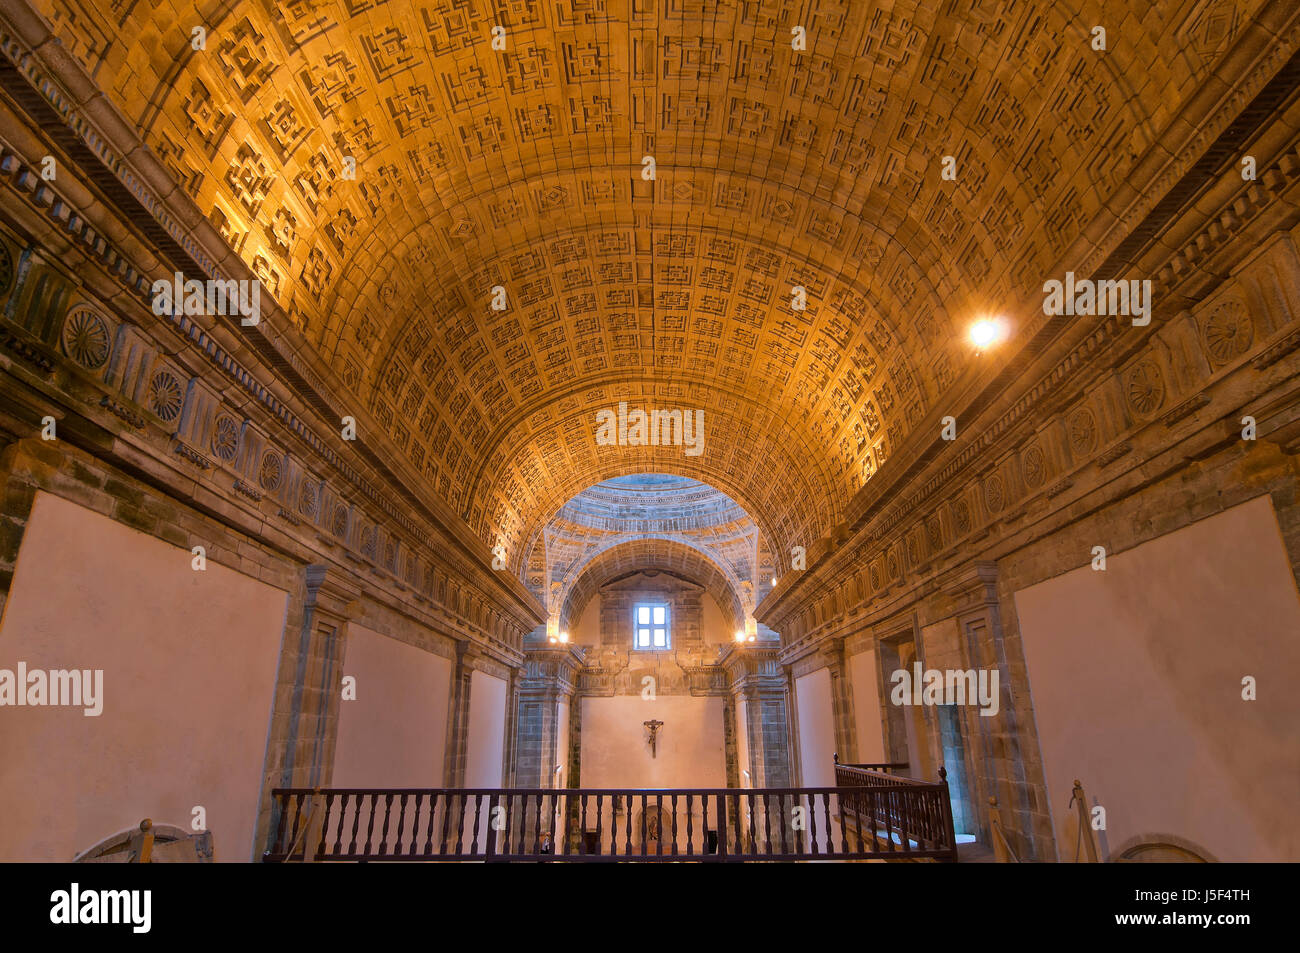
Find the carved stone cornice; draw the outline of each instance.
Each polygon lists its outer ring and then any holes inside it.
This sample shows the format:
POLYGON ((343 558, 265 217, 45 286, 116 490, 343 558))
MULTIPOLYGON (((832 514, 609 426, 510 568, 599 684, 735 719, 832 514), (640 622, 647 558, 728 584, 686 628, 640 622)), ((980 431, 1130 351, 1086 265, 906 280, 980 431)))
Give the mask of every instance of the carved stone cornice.
POLYGON ((996 604, 998 600, 996 588, 998 576, 997 563, 989 561, 979 561, 963 567, 957 575, 946 583, 945 595, 961 610, 989 604, 996 604))
POLYGON ((569 646, 558 648, 547 645, 540 647, 528 647, 525 651, 524 666, 520 680, 520 693, 557 693, 561 695, 574 695, 577 679, 577 674, 584 664, 585 654, 579 646, 569 646))
MULTIPOLYGON (((180 188, 160 195, 150 183, 167 183, 167 175, 125 124, 115 123, 107 132, 65 88, 69 71, 80 76, 75 60, 68 56, 51 63, 14 33, 5 30, 0 18, 0 53, 14 65, 13 82, 28 82, 38 98, 22 97, 52 115, 31 118, 37 128, 57 121, 88 147, 87 167, 60 169, 60 179, 81 186, 94 181, 119 196, 123 187, 139 205, 129 209, 100 203, 83 210, 54 183, 46 183, 29 167, 31 160, 0 147, 0 180, 36 214, 69 233, 72 245, 102 267, 105 275, 127 294, 113 296, 114 305, 132 311, 132 318, 173 336, 166 349, 187 361, 208 360, 217 392, 233 387, 246 393, 242 411, 263 415, 285 440, 301 442, 306 458, 335 472, 349 497, 356 496, 404 535, 408 547, 428 546, 430 559, 446 565, 457 577, 471 582, 520 635, 542 621, 542 611, 517 578, 490 570, 486 546, 480 553, 467 526, 438 499, 411 490, 424 484, 415 474, 395 474, 389 468, 402 458, 363 407, 335 408, 331 395, 347 392, 333 374, 291 337, 293 324, 269 296, 262 297, 262 321, 255 327, 202 326, 184 315, 155 318, 147 306, 152 274, 113 241, 122 222, 143 211, 158 220, 158 263, 151 268, 169 273, 171 264, 193 277, 252 280, 256 277, 228 247, 180 188), (344 414, 357 418, 361 439, 347 443, 324 437, 344 414), (395 487, 393 500, 379 488, 395 487), (143 161, 150 166, 143 174, 135 167, 143 161), (262 381, 282 381, 271 388, 262 381)), ((9 327, 0 327, 0 335, 19 355, 35 354, 41 369, 55 366, 40 348, 9 327)), ((110 393, 102 405, 135 429, 146 428, 145 420, 127 401, 110 393)), ((106 104, 99 102, 97 115, 108 116, 106 104)), ((247 478, 243 485, 258 492, 247 478)))
POLYGON ((1258 370, 1263 370, 1275 364, 1294 351, 1300 348, 1300 328, 1281 336, 1252 359, 1252 366, 1258 370))
POLYGON ((727 688, 724 669, 716 663, 686 664, 678 662, 679 666, 686 678, 689 693, 693 696, 708 696, 725 695, 727 688))
MULTIPOLYGON (((108 414, 126 426, 118 431, 130 441, 113 445, 134 458, 145 452, 164 465, 149 468, 154 475, 174 468, 178 457, 205 472, 204 483, 217 492, 228 491, 236 512, 240 506, 260 511, 239 529, 261 536, 279 518, 281 527, 294 532, 313 556, 335 550, 339 556, 354 556, 359 571, 368 567, 391 577, 392 598, 410 600, 413 618, 420 619, 420 605, 439 605, 441 597, 435 590, 434 565, 440 565, 445 576, 476 582, 446 587, 446 594, 456 598, 441 607, 446 614, 446 627, 455 637, 479 639, 495 644, 504 665, 517 664, 522 657, 511 645, 541 620, 540 606, 532 606, 533 614, 522 613, 518 599, 501 600, 502 575, 461 562, 445 563, 449 550, 428 543, 440 538, 437 532, 404 518, 418 532, 402 539, 383 523, 383 538, 398 544, 402 551, 422 551, 421 567, 415 588, 397 565, 385 565, 387 554, 379 548, 368 558, 322 528, 327 514, 317 509, 314 514, 294 513, 300 501, 286 497, 275 482, 257 484, 268 475, 257 470, 257 461, 208 457, 192 439, 213 440, 212 414, 255 427, 265 451, 309 436, 300 419, 257 381, 270 373, 250 372, 214 342, 219 329, 200 330, 190 318, 157 319, 143 307, 132 316, 153 324, 153 337, 123 321, 115 343, 160 355, 176 351, 176 357, 145 365, 136 360, 132 374, 88 375, 67 357, 54 352, 49 364, 61 372, 55 379, 27 377, 15 385, 38 389, 43 397, 63 403, 70 412, 85 415, 97 428, 114 429, 108 414), (135 402, 140 392, 139 376, 151 366, 167 368, 185 382, 185 372, 192 370, 177 421, 170 427, 135 402), (230 391, 232 382, 254 399, 237 408, 220 401, 230 391), (206 423, 195 415, 199 401, 208 415, 206 423), (267 415, 255 422, 244 419, 244 413, 267 415), (235 476, 225 483, 217 475, 222 473, 235 476), (129 393, 114 391, 113 387, 128 388, 129 393)), ((292 448, 268 477, 284 487, 284 465, 296 476, 295 488, 303 481, 320 483, 311 471, 331 473, 311 451, 298 458, 292 448)), ((29 341, 29 331, 0 321, 0 333, 17 342, 29 341)), ((99 236, 96 246, 112 259, 112 242, 99 236)), ((22 346, 44 356, 48 349, 33 339, 22 346)), ((74 443, 84 428, 69 428, 65 433, 74 443)), ((14 180, 0 174, 0 191, 14 180)), ((126 281, 120 268, 111 273, 113 280, 126 281)), ((99 455, 102 441, 85 447, 99 455)), ((380 589, 367 593, 382 600, 387 594, 380 589)), ((115 313, 111 306, 99 304, 105 314, 115 313)), ((346 476, 340 469, 338 485, 346 484, 346 476)), ((181 481, 193 480, 192 472, 180 475, 181 481)), ((78 294, 87 299, 92 293, 85 287, 78 294)), ((272 546, 283 545, 279 539, 270 539, 272 546)), ((83 222, 74 215, 68 221, 83 222)))
POLYGON ((576 694, 581 696, 604 697, 613 697, 616 693, 616 680, 622 669, 615 669, 603 667, 585 666, 577 672, 577 681, 576 694))
POLYGON ((522 665, 522 655, 514 651, 507 646, 497 643, 466 639, 456 643, 458 663, 468 672, 478 671, 509 682, 522 665))
POLYGON ((756 693, 779 693, 785 691, 786 677, 780 661, 780 646, 776 644, 762 645, 755 643, 730 646, 717 663, 725 670, 731 692, 749 697, 756 693))
POLYGON ((325 565, 316 564, 307 566, 303 571, 306 591, 304 607, 325 615, 340 623, 352 620, 360 616, 359 589, 344 574, 325 565))

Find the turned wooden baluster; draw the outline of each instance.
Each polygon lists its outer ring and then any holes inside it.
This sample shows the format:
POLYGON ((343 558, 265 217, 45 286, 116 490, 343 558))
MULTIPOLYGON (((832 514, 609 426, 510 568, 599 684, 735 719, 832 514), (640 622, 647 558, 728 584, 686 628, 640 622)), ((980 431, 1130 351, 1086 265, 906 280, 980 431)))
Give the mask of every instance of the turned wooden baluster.
POLYGON ((896 801, 896 789, 882 790, 882 797, 885 803, 885 817, 890 851, 896 851, 898 846, 896 842, 900 839, 895 836, 897 805, 896 801))
MULTIPOLYGON (((406 794, 402 794, 398 803, 398 828, 393 844, 393 853, 399 853, 402 846, 402 829, 403 823, 406 818, 406 794)), ((389 848, 389 815, 393 809, 393 794, 389 794, 389 801, 383 810, 383 838, 380 842, 380 854, 386 854, 389 848)))
POLYGON ((409 856, 416 856, 419 850, 419 840, 421 813, 423 809, 425 796, 425 792, 418 792, 415 796, 415 802, 414 811, 411 828, 411 840, 409 848, 406 852, 409 856))
POLYGON ((754 800, 754 793, 750 792, 749 794, 745 794, 745 799, 749 804, 749 853, 754 854, 758 854, 758 820, 754 815, 754 811, 758 811, 758 802, 754 800))
POLYGON ((438 853, 444 855, 448 853, 449 837, 449 828, 452 816, 452 806, 455 799, 455 795, 449 793, 445 798, 442 830, 439 842, 439 849, 438 853))
POLYGON ((671 797, 672 825, 672 848, 671 852, 675 857, 678 853, 678 844, 677 801, 678 796, 675 792, 671 797))
POLYGON ((587 807, 588 795, 584 792, 579 796, 580 806, 579 840, 578 849, 579 854, 586 855, 587 807))
POLYGON ((533 837, 533 854, 540 854, 543 831, 543 795, 534 795, 536 816, 533 837))
POLYGON ((778 794, 778 826, 780 834, 781 854, 788 853, 787 847, 786 830, 787 827, 784 810, 785 794, 778 794))
POLYGON ((304 795, 300 793, 295 796, 295 808, 293 822, 289 840, 289 845, 288 849, 292 849, 293 845, 297 844, 297 837, 302 815, 302 806, 304 795))
POLYGON ((460 794, 457 798, 458 802, 457 817, 457 829, 454 854, 459 855, 463 853, 462 849, 466 807, 466 794, 460 794))
POLYGON ((693 819, 692 796, 689 792, 686 796, 686 811, 687 833, 688 838, 686 851, 687 855, 693 855, 693 819))
POLYGON ((662 794, 656 795, 656 809, 657 815, 656 820, 658 825, 656 843, 656 854, 661 857, 663 853, 662 845, 663 837, 665 831, 662 822, 662 794))
POLYGON ((370 809, 369 813, 365 844, 363 850, 364 854, 370 854, 372 841, 375 818, 375 814, 378 806, 378 795, 368 795, 370 803, 370 809))
POLYGON ((437 808, 439 801, 439 796, 435 791, 430 797, 429 815, 426 824, 426 836, 423 851, 424 856, 428 856, 432 854, 432 838, 437 812, 437 808))
POLYGON ((482 801, 481 795, 473 794, 474 810, 474 814, 472 831, 471 848, 470 853, 475 854, 479 853, 479 837, 481 805, 482 801))
MULTIPOLYGON (((489 796, 488 825, 485 835, 486 839, 486 853, 490 856, 495 854, 500 844, 499 832, 496 828, 497 808, 499 807, 498 800, 500 796, 499 792, 494 792, 489 796)), ((505 847, 507 854, 509 849, 507 828, 507 841, 505 847)))
POLYGON ((773 845, 771 836, 769 795, 765 790, 762 795, 764 827, 765 837, 765 851, 769 856, 773 851, 773 845))
POLYGON ((350 799, 350 795, 345 792, 342 796, 332 851, 330 856, 337 856, 342 850, 344 825, 350 799))
POLYGON ((353 823, 351 833, 351 838, 347 854, 353 857, 357 852, 357 840, 361 816, 362 803, 364 799, 363 795, 358 794, 353 816, 353 823))
POLYGON ((315 859, 321 859, 325 854, 326 843, 329 820, 334 797, 332 793, 316 794, 316 796, 325 798, 325 807, 322 820, 320 839, 315 852, 315 859))

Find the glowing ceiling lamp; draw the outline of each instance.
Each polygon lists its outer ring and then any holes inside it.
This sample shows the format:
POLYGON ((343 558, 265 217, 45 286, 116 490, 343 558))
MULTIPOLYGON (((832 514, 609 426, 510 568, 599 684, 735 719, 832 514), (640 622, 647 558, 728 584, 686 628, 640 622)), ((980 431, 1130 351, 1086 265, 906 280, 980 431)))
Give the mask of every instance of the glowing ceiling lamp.
POLYGON ((976 320, 969 329, 970 342, 976 347, 977 351, 982 351, 999 344, 1007 338, 1009 331, 1007 320, 997 317, 986 317, 976 320))

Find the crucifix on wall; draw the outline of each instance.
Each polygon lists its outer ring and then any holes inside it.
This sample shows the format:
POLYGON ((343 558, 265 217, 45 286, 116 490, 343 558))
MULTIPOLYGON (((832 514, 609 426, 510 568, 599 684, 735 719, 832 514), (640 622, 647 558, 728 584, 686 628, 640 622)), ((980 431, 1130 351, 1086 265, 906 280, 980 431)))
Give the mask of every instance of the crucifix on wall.
POLYGON ((652 754, 652 759, 656 754, 656 739, 658 730, 663 726, 663 722, 656 720, 651 720, 643 723, 649 730, 649 742, 652 754))

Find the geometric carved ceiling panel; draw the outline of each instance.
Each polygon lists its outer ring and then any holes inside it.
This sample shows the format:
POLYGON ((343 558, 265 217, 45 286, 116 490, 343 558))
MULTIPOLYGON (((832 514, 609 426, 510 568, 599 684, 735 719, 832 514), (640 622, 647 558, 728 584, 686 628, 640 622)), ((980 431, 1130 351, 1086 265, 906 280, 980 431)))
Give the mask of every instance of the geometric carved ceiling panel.
POLYGON ((118 0, 38 0, 63 42, 289 316, 296 332, 334 368, 347 400, 364 406, 432 489, 458 510, 486 546, 503 545, 521 577, 540 529, 584 487, 636 472, 675 473, 719 488, 761 522, 779 575, 791 550, 831 531, 852 497, 972 362, 963 329, 978 312, 1018 308, 1040 296, 1043 281, 1222 53, 1256 4, 1171 0, 1108 3, 1101 19, 1072 0, 869 3, 864 0, 268 0, 155 6, 118 0), (619 403, 704 410, 706 449, 600 446, 594 438, 594 412, 619 403), (1104 53, 1089 44, 1095 19, 1110 29, 1104 53), (956 180, 941 178, 942 156, 954 157, 956 180), (505 310, 492 310, 493 287, 505 289, 505 310), (806 30, 806 49, 792 48, 795 26, 806 30), (493 26, 504 27, 505 49, 493 48, 493 26), (794 308, 794 287, 806 289, 806 309, 794 308))

